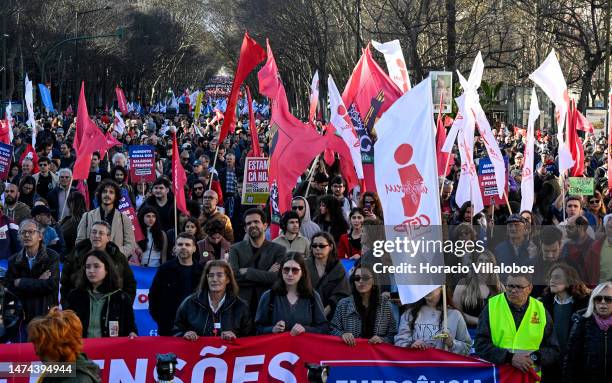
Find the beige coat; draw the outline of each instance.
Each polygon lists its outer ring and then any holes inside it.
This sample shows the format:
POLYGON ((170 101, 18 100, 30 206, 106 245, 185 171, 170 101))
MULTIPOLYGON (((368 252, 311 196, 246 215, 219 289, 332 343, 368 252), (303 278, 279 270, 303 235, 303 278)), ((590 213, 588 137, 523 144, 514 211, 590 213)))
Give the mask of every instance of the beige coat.
MULTIPOLYGON (((112 222, 111 237, 111 241, 119 247, 121 253, 129 257, 136 247, 136 245, 132 223, 128 217, 115 209, 112 222)), ((82 240, 89 238, 90 229, 94 222, 101 221, 100 208, 97 208, 88 212, 83 215, 77 229, 77 234, 76 243, 78 243, 82 240)))

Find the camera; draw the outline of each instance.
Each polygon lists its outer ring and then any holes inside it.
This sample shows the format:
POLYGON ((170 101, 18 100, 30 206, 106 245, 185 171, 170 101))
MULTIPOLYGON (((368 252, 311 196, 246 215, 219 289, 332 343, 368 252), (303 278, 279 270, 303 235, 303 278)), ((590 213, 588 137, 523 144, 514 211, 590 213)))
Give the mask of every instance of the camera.
POLYGON ((158 377, 157 382, 160 383, 169 383, 174 381, 175 372, 177 361, 177 356, 171 352, 166 354, 156 354, 156 369, 158 377))
POLYGON ((329 366, 316 364, 312 363, 306 363, 305 366, 307 370, 307 376, 308 382, 313 383, 326 383, 328 379, 329 371, 329 366))

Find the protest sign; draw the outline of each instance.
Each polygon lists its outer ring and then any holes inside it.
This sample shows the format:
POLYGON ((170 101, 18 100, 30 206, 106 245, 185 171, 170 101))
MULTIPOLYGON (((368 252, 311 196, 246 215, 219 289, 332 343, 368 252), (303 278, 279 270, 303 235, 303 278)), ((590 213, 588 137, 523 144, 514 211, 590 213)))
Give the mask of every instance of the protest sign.
POLYGON ((582 196, 583 195, 590 196, 594 194, 594 178, 590 177, 568 177, 569 185, 569 195, 578 195, 582 196))
POLYGON ((132 228, 134 232, 136 242, 145 239, 142 229, 139 224, 136 211, 131 202, 129 198, 128 193, 126 189, 122 189, 121 191, 122 196, 120 201, 118 210, 129 218, 132 223, 132 228))
POLYGON ((245 161, 245 167, 243 180, 242 197, 242 204, 251 205, 265 204, 269 196, 268 169, 268 158, 262 157, 247 157, 245 161))
POLYGON ((150 182, 154 182, 156 178, 155 167, 155 147, 148 145, 131 145, 128 150, 130 181, 133 183, 137 183, 141 181, 150 182))
POLYGON ((12 146, 2 142, 0 142, 0 180, 4 180, 8 179, 10 171, 12 155, 13 153, 13 148, 12 146))
MULTIPOLYGON (((506 203, 504 198, 499 198, 496 182, 495 169, 489 157, 483 157, 479 159, 478 168, 478 178, 484 206, 499 205, 503 205, 506 203)), ((506 170, 505 194, 507 195, 508 191, 508 174, 506 170)), ((507 169, 508 169, 507 157, 504 157, 504 161, 507 169)))

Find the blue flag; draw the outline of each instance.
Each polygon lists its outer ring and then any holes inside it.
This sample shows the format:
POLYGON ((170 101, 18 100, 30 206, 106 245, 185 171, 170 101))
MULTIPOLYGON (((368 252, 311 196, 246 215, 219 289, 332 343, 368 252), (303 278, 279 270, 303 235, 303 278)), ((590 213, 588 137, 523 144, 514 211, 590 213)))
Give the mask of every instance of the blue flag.
POLYGON ((51 94, 49 89, 44 85, 42 84, 38 84, 42 100, 44 105, 48 112, 55 112, 52 102, 51 94))

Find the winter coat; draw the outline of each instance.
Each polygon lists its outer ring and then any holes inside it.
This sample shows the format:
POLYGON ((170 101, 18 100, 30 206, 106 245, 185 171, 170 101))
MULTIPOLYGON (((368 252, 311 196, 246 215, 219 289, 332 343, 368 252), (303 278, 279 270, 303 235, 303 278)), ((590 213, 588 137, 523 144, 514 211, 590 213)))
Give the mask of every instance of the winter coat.
POLYGON ((574 322, 570 336, 566 357, 564 363, 563 375, 568 383, 580 382, 581 383, 598 383, 612 380, 612 328, 606 332, 602 331, 597 324, 593 315, 587 318, 583 317, 584 311, 580 311, 572 317, 574 322))
POLYGON ((22 249, 22 245, 18 235, 18 225, 14 223, 7 216, 0 214, 0 259, 5 259, 9 258, 11 254, 15 254, 22 249))
POLYGON ((349 296, 351 292, 350 287, 344 266, 339 260, 327 265, 325 272, 321 278, 319 278, 314 257, 311 257, 305 261, 313 288, 319 293, 324 307, 331 306, 331 311, 328 317, 332 319, 337 304, 342 299, 349 296))
POLYGON ((4 206, 4 212, 5 216, 11 219, 14 223, 18 225, 25 219, 31 217, 31 210, 29 206, 22 202, 18 201, 13 209, 10 209, 6 206, 4 206))
POLYGON ((42 379, 39 383, 99 383, 102 381, 100 377, 100 369, 97 364, 87 358, 85 354, 81 353, 77 358, 75 363, 76 377, 47 377, 42 379))
POLYGON ((289 332, 295 324, 299 324, 303 326, 307 333, 316 333, 327 334, 329 329, 328 322, 324 314, 324 308, 319 295, 315 290, 310 298, 305 298, 299 297, 294 306, 290 305, 285 295, 276 295, 272 290, 268 290, 262 295, 258 306, 255 320, 258 334, 271 334, 276 323, 281 320, 285 322, 285 331, 289 332))
MULTIPOLYGON (((158 325, 158 335, 172 335, 173 323, 180 305, 187 296, 180 294, 182 284, 179 259, 173 258, 163 264, 158 268, 149 290, 149 312, 158 325)), ((203 266, 194 262, 191 277, 192 293, 196 289, 199 284, 203 270, 203 266)))
MULTIPOLYGON (((137 333, 137 329, 133 309, 133 301, 128 294, 121 290, 115 290, 104 295, 105 302, 102 308, 100 321, 101 325, 102 337, 110 337, 109 324, 110 321, 117 321, 119 326, 118 336, 123 337, 127 336, 131 333, 137 333)), ((90 309, 91 291, 77 288, 71 291, 67 298, 65 308, 75 311, 82 323, 83 329, 83 338, 87 336, 90 320, 90 309)))
POLYGON ((24 249, 13 255, 9 260, 8 268, 5 279, 7 288, 20 299, 23 306, 25 318, 25 323, 28 323, 34 317, 47 314, 52 307, 57 305, 57 301, 60 275, 59 268, 59 255, 52 250, 46 249, 42 244, 35 258, 31 269, 24 249), (47 270, 51 271, 51 276, 47 279, 38 279, 47 270), (20 280, 18 287, 13 283, 18 279, 20 280))
MULTIPOLYGON (((123 214, 118 210, 114 209, 114 214, 111 227, 111 241, 117 245, 122 253, 128 256, 132 254, 136 247, 136 244, 133 227, 132 223, 127 215, 123 214)), ((101 221, 101 208, 97 208, 88 212, 83 215, 77 229, 77 234, 76 243, 88 238, 91 228, 94 222, 101 221)))
POLYGON ((252 331, 252 322, 249 311, 249 306, 241 299, 229 293, 226 293, 225 300, 216 314, 211 310, 209 302, 208 294, 205 290, 193 294, 187 297, 181 304, 175 317, 173 332, 175 336, 182 336, 188 331, 192 331, 196 332, 198 336, 211 336, 216 335, 220 336, 223 331, 231 331, 238 337, 248 336, 252 331), (220 323, 221 327, 215 335, 214 323, 220 323))
MULTIPOLYGON (((64 201, 60 201, 59 195, 61 191, 61 186, 56 186, 47 194, 47 198, 52 215, 57 222, 59 219, 59 215, 63 213, 59 209, 60 204, 65 204, 64 209, 68 216, 70 214, 68 205, 64 199, 64 201)), ((71 194, 77 191, 77 188, 71 187, 68 194, 71 194)))
POLYGON ((287 248, 287 252, 298 252, 302 254, 306 259, 310 254, 310 241, 306 238, 299 232, 297 236, 291 243, 286 237, 284 233, 272 241, 287 248))
MULTIPOLYGON (((62 304, 67 298, 69 293, 76 287, 78 279, 82 272, 83 267, 86 261, 85 256, 92 248, 91 242, 88 238, 77 244, 72 252, 67 257, 63 265, 60 290, 62 304)), ((126 256, 121 253, 117 245, 110 241, 106 247, 106 251, 112 259, 118 274, 122 280, 122 285, 121 289, 130 296, 133 302, 136 296, 136 281, 133 272, 128 263, 126 256)))
POLYGON ((199 262, 204 265, 209 261, 213 260, 224 259, 224 255, 229 252, 232 245, 229 241, 222 237, 220 241, 220 253, 218 258, 212 243, 209 242, 206 238, 197 242, 199 262), (205 257, 205 253, 207 253, 205 257))
MULTIPOLYGON (((337 306, 331 325, 330 335, 342 336, 345 333, 351 333, 356 338, 362 338, 362 319, 356 308, 353 296, 341 299, 337 306)), ((374 330, 374 335, 378 336, 388 343, 393 344, 395 335, 397 334, 397 324, 392 313, 391 303, 389 299, 381 296, 377 305, 374 330)))

